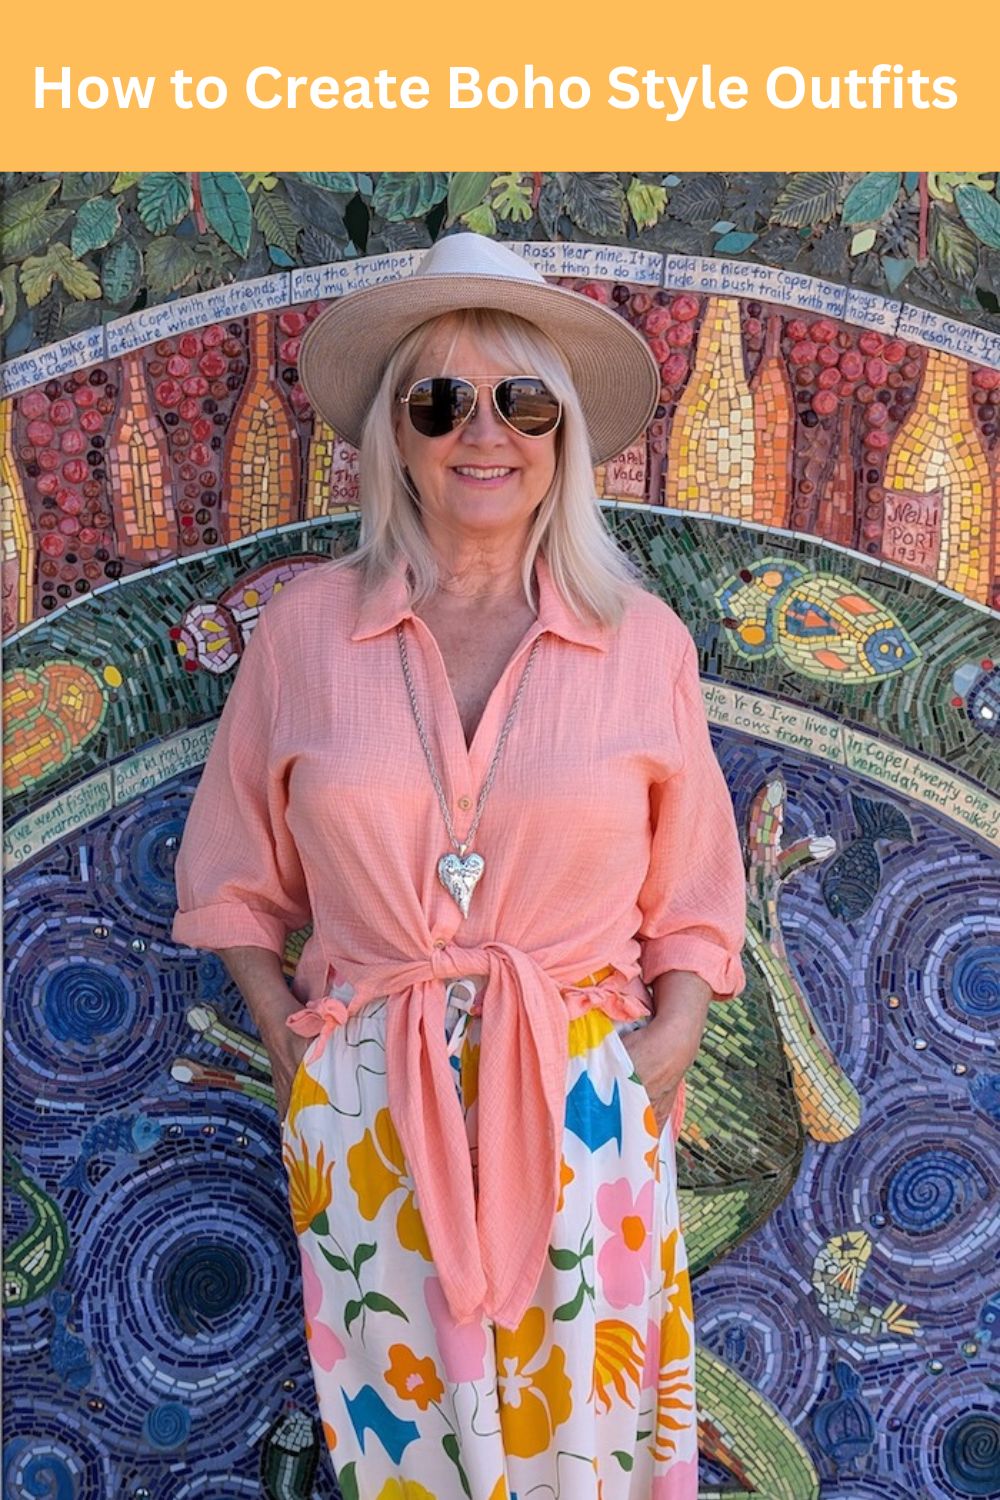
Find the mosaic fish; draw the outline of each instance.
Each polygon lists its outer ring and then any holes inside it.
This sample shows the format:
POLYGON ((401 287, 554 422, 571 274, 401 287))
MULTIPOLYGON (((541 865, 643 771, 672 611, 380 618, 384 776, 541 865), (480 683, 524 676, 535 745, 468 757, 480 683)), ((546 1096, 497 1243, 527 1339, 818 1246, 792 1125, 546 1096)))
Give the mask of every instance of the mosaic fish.
POLYGON ((238 582, 215 600, 200 600, 186 610, 179 625, 171 627, 169 635, 186 670, 192 672, 203 669, 215 675, 221 675, 235 668, 262 608, 288 582, 298 574, 331 559, 321 554, 304 553, 269 562, 240 578, 238 582))
POLYGON ((82 1391, 87 1387, 93 1372, 93 1365, 87 1346, 81 1338, 69 1331, 67 1324, 72 1310, 72 1298, 67 1291, 61 1289, 53 1292, 51 1302, 55 1323, 50 1344, 50 1356, 52 1365, 57 1375, 71 1390, 82 1391))
POLYGON ((87 1171, 91 1159, 109 1153, 142 1155, 153 1147, 162 1136, 162 1126, 142 1113, 128 1116, 118 1115, 107 1117, 90 1128, 83 1138, 77 1162, 64 1178, 61 1185, 89 1194, 93 1191, 87 1171))
POLYGON ((282 1415, 268 1430, 262 1443, 260 1470, 263 1493, 271 1500, 311 1500, 321 1447, 314 1422, 304 1411, 290 1410, 282 1415))
POLYGON ((790 560, 765 558, 729 577, 716 593, 716 602, 731 645, 741 656, 754 661, 776 654, 794 671, 817 680, 862 683, 902 671, 916 663, 919 651, 891 612, 848 580, 834 574, 818 573, 790 560))
POLYGON ((912 829, 905 815, 891 804, 854 794, 850 797, 858 827, 858 835, 822 870, 821 890, 826 905, 831 914, 848 922, 856 921, 869 910, 880 887, 882 876, 882 863, 877 847, 877 841, 913 843, 912 829))
POLYGON ((5 1151, 3 1170, 4 1184, 8 1191, 20 1196, 32 1212, 34 1221, 4 1254, 3 1299, 6 1306, 23 1306, 40 1298, 58 1281, 70 1249, 68 1226, 55 1201, 45 1193, 37 1182, 27 1176, 14 1158, 5 1151))
POLYGON ((906 1305, 892 1300, 883 1309, 863 1303, 858 1296, 859 1285, 871 1254, 872 1242, 866 1231, 856 1230, 831 1237, 818 1251, 813 1261, 811 1281, 820 1308, 833 1324, 850 1332, 872 1337, 888 1333, 911 1338, 920 1332, 919 1323, 903 1316, 906 1305))

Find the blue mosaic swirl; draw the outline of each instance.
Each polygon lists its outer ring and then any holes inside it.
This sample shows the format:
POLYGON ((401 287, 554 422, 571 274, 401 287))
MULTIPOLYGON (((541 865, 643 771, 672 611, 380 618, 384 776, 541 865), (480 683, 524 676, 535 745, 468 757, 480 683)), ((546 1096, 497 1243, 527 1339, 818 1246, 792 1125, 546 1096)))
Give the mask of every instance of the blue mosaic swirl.
POLYGON ((964 1213, 978 1198, 984 1200, 989 1197, 989 1185, 983 1173, 976 1165, 954 1151, 934 1150, 915 1155, 899 1169, 888 1184, 886 1196, 888 1208, 895 1226, 916 1234, 927 1233, 941 1228, 956 1216, 964 1213))
POLYGON ((51 1035, 59 1042, 77 1043, 86 1047, 109 1040, 121 1030, 130 1026, 135 1020, 135 997, 120 974, 111 968, 92 962, 75 962, 49 975, 40 992, 40 1011, 51 1035))
POLYGON ((977 1019, 987 1019, 1000 1016, 1000 945, 984 944, 959 955, 951 977, 951 999, 961 1012, 977 1019))

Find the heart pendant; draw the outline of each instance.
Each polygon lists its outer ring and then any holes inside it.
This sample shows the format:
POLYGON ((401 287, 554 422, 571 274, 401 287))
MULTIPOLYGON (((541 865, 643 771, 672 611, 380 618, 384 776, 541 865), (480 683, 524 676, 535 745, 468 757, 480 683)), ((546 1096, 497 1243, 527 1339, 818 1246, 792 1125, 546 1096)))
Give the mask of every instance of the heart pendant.
POLYGON ((467 917, 471 896, 485 868, 485 862, 482 856, 476 853, 471 853, 461 856, 454 853, 447 853, 440 858, 437 866, 439 878, 461 910, 463 917, 467 917))

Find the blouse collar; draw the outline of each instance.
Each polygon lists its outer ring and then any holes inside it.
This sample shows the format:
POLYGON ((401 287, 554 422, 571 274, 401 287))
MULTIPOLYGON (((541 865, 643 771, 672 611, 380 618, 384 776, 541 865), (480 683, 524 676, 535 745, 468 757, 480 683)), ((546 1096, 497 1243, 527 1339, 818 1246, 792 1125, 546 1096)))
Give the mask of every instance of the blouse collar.
MULTIPOLYGON (((544 556, 536 555, 535 576, 538 594, 537 633, 549 632, 571 642, 604 652, 608 650, 608 628, 600 622, 579 618, 558 593, 544 556)), ((362 641, 395 628, 403 619, 413 618, 414 612, 408 604, 405 559, 401 559, 390 576, 377 591, 361 602, 351 637, 351 641, 362 641)))

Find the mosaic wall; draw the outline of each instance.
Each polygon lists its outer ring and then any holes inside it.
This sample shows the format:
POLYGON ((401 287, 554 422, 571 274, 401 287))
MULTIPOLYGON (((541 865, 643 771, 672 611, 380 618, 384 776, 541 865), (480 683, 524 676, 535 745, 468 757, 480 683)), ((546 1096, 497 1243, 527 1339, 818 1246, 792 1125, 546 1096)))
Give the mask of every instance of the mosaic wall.
MULTIPOLYGON (((7 1070, 5 1497, 305 1500, 337 1494, 320 1456, 272 1093, 238 993, 216 957, 171 943, 173 859, 216 720, 248 634, 271 595, 294 574, 356 543, 356 454, 313 415, 296 379, 301 331, 332 296, 411 272, 432 232, 469 220, 487 231, 527 223, 533 237, 512 239, 548 276, 608 303, 648 338, 663 373, 660 405, 644 441, 597 471, 608 524, 700 643, 705 702, 746 845, 749 916, 746 994, 712 1015, 678 1145, 682 1210, 696 1286, 703 1496, 755 1493, 771 1500, 961 1500, 1000 1492, 1000 333, 992 328, 996 288, 985 238, 963 280, 933 308, 752 256, 725 204, 804 194, 803 179, 835 178, 834 224, 811 226, 811 250, 849 224, 851 194, 876 191, 842 174, 715 181, 714 245, 657 248, 610 229, 594 243, 548 237, 542 201, 560 191, 578 217, 613 195, 605 178, 433 173, 390 184, 410 213, 387 219, 384 176, 356 175, 343 222, 369 197, 373 240, 394 223, 426 236, 420 244, 331 249, 331 215, 310 220, 286 173, 243 180, 259 244, 275 249, 259 205, 280 189, 303 222, 286 225, 285 254, 314 262, 192 289, 194 272, 159 303, 139 285, 151 264, 192 255, 209 283, 233 271, 216 252, 223 218, 202 173, 184 177, 188 219, 162 208, 158 250, 130 222, 163 183, 26 182, 33 207, 0 212, 0 232, 51 213, 43 255, 21 245, 15 305, 1 374, 7 1070), (111 248, 131 237, 140 265, 130 311, 109 295, 101 244, 66 246, 66 256, 92 267, 99 318, 68 330, 74 296, 63 287, 56 338, 26 319, 24 269, 117 205, 111 248), (523 189, 527 216, 501 215, 523 189)), ((870 245, 853 250, 883 265, 914 201, 913 268, 923 302, 941 256, 941 223, 966 229, 998 210, 992 182, 969 174, 867 174, 897 180, 870 245)), ((701 186, 620 175, 627 209, 667 222, 663 197, 701 186)), ((293 933, 285 953, 290 976, 305 935, 293 933)))

